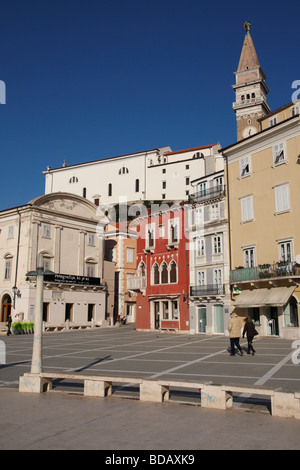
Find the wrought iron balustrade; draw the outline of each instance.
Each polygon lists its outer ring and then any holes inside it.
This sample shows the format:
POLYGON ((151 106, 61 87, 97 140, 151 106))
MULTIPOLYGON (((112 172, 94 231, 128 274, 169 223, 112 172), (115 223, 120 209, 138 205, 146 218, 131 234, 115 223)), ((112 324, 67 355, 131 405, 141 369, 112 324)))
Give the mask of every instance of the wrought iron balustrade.
POLYGON ((225 288, 224 284, 210 284, 208 285, 204 285, 190 286, 190 297, 208 296, 211 295, 223 295, 225 292, 225 288))

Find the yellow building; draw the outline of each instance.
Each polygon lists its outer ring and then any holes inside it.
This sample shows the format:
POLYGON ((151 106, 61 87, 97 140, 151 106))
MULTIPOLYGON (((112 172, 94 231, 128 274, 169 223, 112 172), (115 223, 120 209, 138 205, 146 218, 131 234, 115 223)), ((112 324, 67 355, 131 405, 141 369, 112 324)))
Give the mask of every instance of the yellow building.
MULTIPOLYGON (((234 144, 222 149, 226 162, 226 173, 228 202, 230 245, 230 277, 233 307, 240 316, 251 316, 259 326, 261 334, 278 336, 293 339, 300 338, 299 319, 300 287, 300 129, 299 104, 290 103, 257 119, 256 129, 245 138, 240 135, 240 140, 234 144)), ((243 46, 243 63, 246 70, 252 59, 247 57, 247 52, 243 46)), ((251 117, 251 103, 244 103, 245 111, 251 117)), ((240 126, 240 116, 237 116, 237 130, 240 126)), ((247 42, 251 41, 247 32, 247 42)), ((256 61, 255 67, 261 68, 256 61)), ((249 118, 249 125, 254 126, 249 118)))

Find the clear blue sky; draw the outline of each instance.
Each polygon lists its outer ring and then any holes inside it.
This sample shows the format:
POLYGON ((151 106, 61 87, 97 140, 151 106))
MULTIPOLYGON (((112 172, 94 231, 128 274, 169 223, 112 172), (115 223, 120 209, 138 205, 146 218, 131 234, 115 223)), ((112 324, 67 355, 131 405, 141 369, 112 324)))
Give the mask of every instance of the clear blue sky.
POLYGON ((291 101, 291 82, 300 79, 299 60, 299 1, 242 1, 153 0, 2 0, 0 38, 1 47, 0 78, 6 85, 6 105, 0 105, 0 150, 2 165, 0 193, 0 209, 21 205, 44 193, 44 177, 42 173, 46 166, 59 167, 64 162, 72 164, 150 149, 168 145, 175 150, 220 142, 223 147, 232 143, 236 138, 235 116, 232 107, 234 96, 232 86, 244 38, 243 21, 248 20, 252 23, 251 34, 270 89, 268 100, 272 110, 291 101))

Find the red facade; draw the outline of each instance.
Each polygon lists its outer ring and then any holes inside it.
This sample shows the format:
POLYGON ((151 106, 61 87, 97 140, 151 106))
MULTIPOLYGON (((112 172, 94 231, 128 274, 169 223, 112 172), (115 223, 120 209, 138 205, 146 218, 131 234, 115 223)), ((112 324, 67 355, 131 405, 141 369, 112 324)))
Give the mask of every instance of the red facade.
POLYGON ((189 280, 188 261, 188 253, 185 234, 185 212, 183 207, 178 207, 154 213, 147 217, 139 218, 137 249, 137 281, 138 291, 136 307, 136 329, 143 330, 168 329, 179 331, 189 331, 190 326, 189 322, 188 293, 189 280))

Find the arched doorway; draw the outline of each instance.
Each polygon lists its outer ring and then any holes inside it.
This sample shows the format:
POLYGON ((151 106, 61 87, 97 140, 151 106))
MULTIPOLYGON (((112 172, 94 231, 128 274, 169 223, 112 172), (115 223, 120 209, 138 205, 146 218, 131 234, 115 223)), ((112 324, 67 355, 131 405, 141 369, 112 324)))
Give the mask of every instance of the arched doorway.
POLYGON ((1 306, 1 313, 0 322, 6 322, 11 312, 12 303, 10 295, 7 294, 2 297, 1 306))

